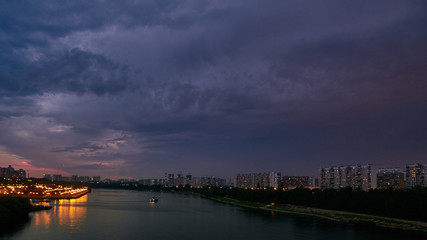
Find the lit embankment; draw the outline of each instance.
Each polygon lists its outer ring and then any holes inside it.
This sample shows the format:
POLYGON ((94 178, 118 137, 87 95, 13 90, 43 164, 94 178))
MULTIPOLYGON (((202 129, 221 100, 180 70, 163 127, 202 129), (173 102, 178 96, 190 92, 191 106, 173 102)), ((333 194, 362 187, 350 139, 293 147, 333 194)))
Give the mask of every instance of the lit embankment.
POLYGON ((20 197, 38 199, 59 199, 76 198, 80 197, 89 192, 90 192, 90 188, 86 186, 81 186, 67 185, 67 186, 56 184, 43 184, 13 183, 0 183, 0 196, 20 197))

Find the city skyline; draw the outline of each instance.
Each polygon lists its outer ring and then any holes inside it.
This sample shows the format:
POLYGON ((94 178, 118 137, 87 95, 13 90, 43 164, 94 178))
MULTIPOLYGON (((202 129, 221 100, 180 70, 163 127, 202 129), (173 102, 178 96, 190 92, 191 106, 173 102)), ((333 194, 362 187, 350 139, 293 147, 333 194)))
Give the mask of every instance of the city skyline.
MULTIPOLYGON (((296 183, 302 186, 327 186, 333 188, 341 188, 350 187, 354 188, 365 177, 370 178, 364 180, 373 190, 377 184, 375 180, 371 183, 371 178, 378 175, 381 178, 379 186, 385 187, 389 185, 398 188, 403 188, 402 184, 406 183, 408 189, 417 185, 427 185, 427 164, 421 163, 406 164, 403 168, 390 166, 377 168, 377 166, 370 164, 359 164, 347 165, 331 166, 319 168, 317 174, 312 175, 306 174, 290 174, 280 171, 256 172, 244 172, 238 171, 231 177, 226 177, 223 175, 215 176, 211 174, 201 175, 193 175, 191 172, 183 173, 183 171, 175 172, 164 172, 162 176, 141 176, 134 178, 115 178, 96 176, 84 176, 76 174, 71 175, 64 175, 56 173, 45 173, 40 177, 31 177, 37 179, 45 179, 54 181, 77 182, 121 181, 154 181, 162 185, 180 178, 190 180, 193 178, 201 179, 199 178, 220 179, 229 182, 238 182, 240 178, 252 178, 252 185, 257 185, 253 182, 258 182, 263 186, 272 182, 272 186, 276 189, 278 182, 275 180, 279 179, 292 185, 296 183), (322 183, 322 177, 326 182, 322 183), (161 183, 158 181, 165 181, 161 183)), ((7 168, 0 166, 0 178, 10 179, 11 178, 31 178, 24 169, 15 170, 10 164, 7 168)), ((242 186, 249 184, 244 180, 242 186)), ((366 186, 364 190, 369 190, 366 186)), ((186 184, 177 184, 181 186, 186 184)))
MULTIPOLYGON (((377 169, 374 165, 366 164, 362 164, 343 166, 332 166, 325 168, 320 168, 318 176, 302 176, 288 175, 276 172, 239 173, 232 179, 210 176, 194 176, 191 174, 175 173, 164 173, 164 177, 158 178, 118 179, 106 179, 99 176, 82 176, 74 175, 70 177, 54 174, 44 174, 42 179, 38 178, 34 178, 30 179, 26 177, 26 172, 22 169, 16 170, 10 165, 6 168, 0 167, 0 180, 22 186, 28 179, 28 183, 33 184, 39 181, 47 183, 69 184, 92 184, 92 186, 111 186, 132 187, 177 188, 195 188, 218 187, 222 189, 224 187, 231 190, 233 187, 242 189, 259 190, 289 191, 297 188, 320 189, 350 189, 363 191, 367 192, 373 190, 388 190, 421 189, 427 187, 427 164, 415 163, 406 166, 404 170, 399 168, 381 168, 377 169)), ((14 194, 5 189, 2 194, 14 194)), ((17 194, 23 193, 19 191, 17 194)))
POLYGON ((0 159, 0 166, 12 165, 38 178, 44 173, 121 178, 156 177, 168 172, 190 172, 197 176, 210 175, 229 178, 238 173, 280 171, 286 175, 317 175, 319 168, 363 163, 383 167, 403 167, 408 164, 427 161, 427 47, 427 2, 423 1, 293 1, 200 1, 183 0, 173 1, 70 1, 62 3, 46 0, 36 2, 6 1, 0 3, 0 159))

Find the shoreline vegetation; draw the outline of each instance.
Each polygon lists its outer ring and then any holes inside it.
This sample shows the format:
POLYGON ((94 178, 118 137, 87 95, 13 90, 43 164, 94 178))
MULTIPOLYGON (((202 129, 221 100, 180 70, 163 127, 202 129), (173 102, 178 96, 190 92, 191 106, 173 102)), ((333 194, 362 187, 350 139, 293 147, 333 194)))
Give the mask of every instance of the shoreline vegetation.
POLYGON ((403 219, 393 218, 371 215, 342 211, 323 209, 287 204, 279 205, 267 205, 260 203, 242 201, 225 197, 214 196, 216 197, 206 197, 209 199, 224 203, 238 206, 248 208, 285 213, 295 215, 305 216, 319 218, 340 223, 378 227, 414 231, 427 233, 427 223, 425 222, 405 220, 403 219))
POLYGON ((131 184, 125 186, 118 184, 100 184, 98 188, 115 188, 145 191, 160 191, 192 194, 218 201, 243 207, 264 210, 324 219, 341 224, 348 224, 359 226, 377 227, 416 232, 423 234, 427 234, 427 188, 415 188, 403 190, 381 189, 372 190, 368 192, 346 188, 337 190, 333 189, 315 189, 299 188, 287 191, 270 189, 254 190, 229 187, 211 187, 195 188, 188 185, 184 186, 164 187, 158 185, 150 186, 131 184))
POLYGON ((29 214, 31 212, 37 211, 48 210, 53 207, 47 206, 33 206, 28 198, 18 197, 4 196, 6 197, 0 197, 0 237, 6 235, 10 234, 20 229, 28 223, 30 219, 29 214))

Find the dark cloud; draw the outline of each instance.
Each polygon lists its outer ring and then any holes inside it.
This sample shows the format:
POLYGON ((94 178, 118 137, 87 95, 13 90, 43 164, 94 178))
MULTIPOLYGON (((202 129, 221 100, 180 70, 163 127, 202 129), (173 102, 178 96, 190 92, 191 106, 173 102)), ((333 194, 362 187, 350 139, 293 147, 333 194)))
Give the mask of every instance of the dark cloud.
POLYGON ((75 31, 90 30, 96 30, 111 25, 118 25, 126 27, 131 27, 137 24, 148 25, 161 23, 163 22, 168 23, 170 20, 164 17, 163 13, 168 12, 173 8, 177 7, 178 1, 159 2, 160 1, 145 1, 141 2, 127 1, 120 3, 112 1, 94 1, 90 2, 82 1, 67 1, 59 3, 47 0, 35 2, 16 1, 9 3, 5 2, 1 3, 1 27, 3 32, 11 32, 19 37, 9 40, 15 42, 14 46, 25 46, 29 43, 48 44, 43 40, 43 36, 56 38, 65 36, 71 32, 75 31), (31 33, 39 33, 39 36, 32 36, 31 33))
POLYGON ((7 96, 13 96, 67 92, 79 94, 90 93, 98 95, 108 94, 113 95, 128 90, 136 90, 138 85, 129 80, 127 67, 113 62, 102 55, 98 55, 76 49, 73 49, 60 56, 53 56, 44 61, 36 63, 32 66, 28 67, 23 64, 21 66, 20 73, 13 74, 9 73, 0 84, 0 93, 7 96))
POLYGON ((39 79, 39 82, 46 81, 44 88, 48 91, 57 92, 61 90, 81 94, 88 92, 98 95, 111 94, 115 94, 127 90, 135 90, 138 86, 129 81, 127 74, 128 74, 126 66, 115 63, 101 55, 97 55, 82 51, 78 49, 73 49, 60 58, 46 62, 41 70, 39 70, 34 74, 34 78, 39 79))
POLYGON ((427 133, 423 130, 426 123, 427 31, 425 27, 427 7, 424 1, 362 1, 354 2, 332 1, 272 1, 267 4, 261 1, 152 1, 69 1, 58 3, 52 1, 22 2, 0 2, 0 128, 3 132, 0 143, 8 152, 30 159, 32 165, 88 174, 92 171, 99 175, 120 176, 160 176, 165 171, 191 171, 195 174, 213 174, 230 176, 240 171, 261 171, 280 170, 303 174, 315 174, 318 167, 331 164, 372 163, 379 165, 401 165, 427 157, 424 147, 427 142, 427 133))
POLYGON ((84 142, 86 143, 81 143, 73 146, 69 146, 62 149, 53 149, 52 152, 74 152, 83 150, 87 150, 90 152, 94 152, 98 150, 104 149, 104 147, 94 144, 88 143, 90 142, 84 142))

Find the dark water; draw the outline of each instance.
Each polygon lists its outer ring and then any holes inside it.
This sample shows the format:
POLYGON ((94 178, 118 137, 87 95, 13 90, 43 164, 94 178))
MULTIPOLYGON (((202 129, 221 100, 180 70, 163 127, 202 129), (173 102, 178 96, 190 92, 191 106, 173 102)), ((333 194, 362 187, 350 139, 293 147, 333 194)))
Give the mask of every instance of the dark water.
POLYGON ((248 240, 279 239, 283 240, 290 239, 300 240, 305 239, 344 239, 348 240, 353 239, 409 239, 418 236, 403 232, 397 232, 384 229, 370 229, 339 225, 321 220, 257 210, 252 210, 225 204, 193 196, 177 194, 113 190, 94 189, 92 193, 75 200, 58 200, 49 204, 54 207, 47 211, 32 213, 30 222, 21 230, 4 239, 41 239, 45 240, 56 239, 162 239, 243 239, 248 240), (149 199, 153 196, 159 197, 159 202, 154 204, 149 203, 149 199))

